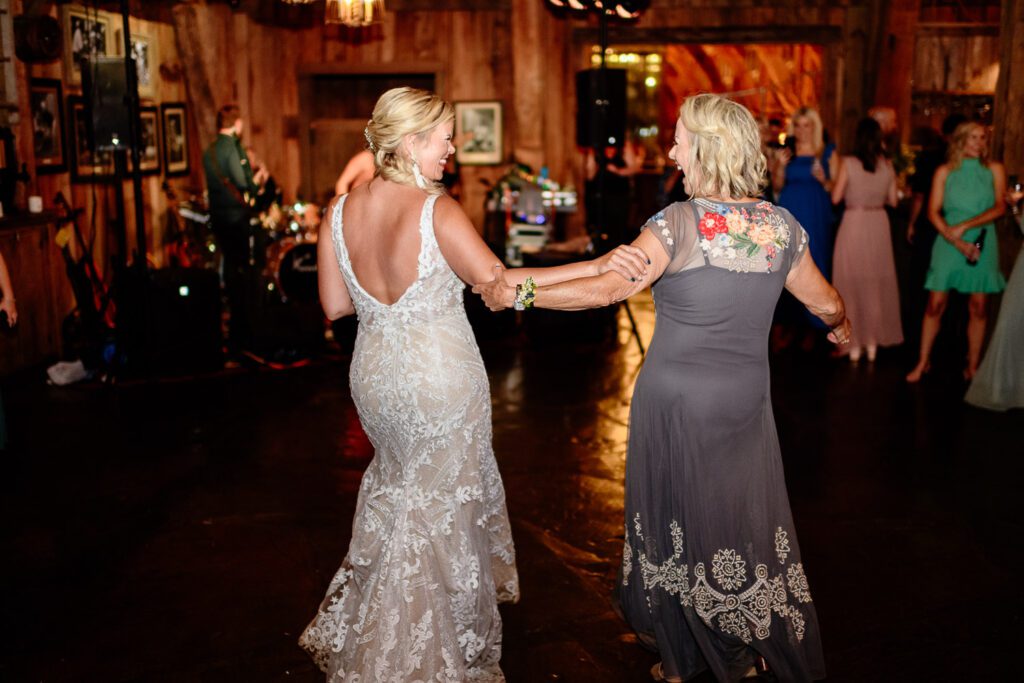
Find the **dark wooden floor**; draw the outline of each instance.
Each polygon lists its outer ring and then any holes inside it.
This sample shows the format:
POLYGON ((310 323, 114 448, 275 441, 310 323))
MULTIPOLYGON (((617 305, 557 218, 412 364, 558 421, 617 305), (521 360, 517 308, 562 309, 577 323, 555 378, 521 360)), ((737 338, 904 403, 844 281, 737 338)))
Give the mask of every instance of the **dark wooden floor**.
MULTIPOLYGON (((47 387, 34 373, 6 380, 2 389, 14 442, 3 458, 2 526, 3 638, 1 681, 317 681, 323 678, 295 643, 346 550, 358 481, 371 454, 348 394, 345 358, 288 371, 242 370, 209 377, 118 386, 47 387)), ((1024 624, 1022 510, 1024 471, 1024 414, 994 414, 964 406, 955 366, 940 367, 918 388, 902 383, 907 361, 900 352, 883 353, 876 365, 853 366, 826 356, 788 351, 772 358, 775 409, 798 532, 823 631, 830 681, 1019 681, 1019 635, 1024 624)), ((641 649, 612 611, 608 598, 621 554, 622 490, 629 397, 640 357, 623 321, 619 342, 543 345, 505 339, 481 343, 492 381, 496 452, 505 479, 522 580, 523 600, 504 609, 504 667, 510 681, 643 682, 656 656, 641 649)), ((633 304, 645 338, 652 324, 649 298, 633 304)))

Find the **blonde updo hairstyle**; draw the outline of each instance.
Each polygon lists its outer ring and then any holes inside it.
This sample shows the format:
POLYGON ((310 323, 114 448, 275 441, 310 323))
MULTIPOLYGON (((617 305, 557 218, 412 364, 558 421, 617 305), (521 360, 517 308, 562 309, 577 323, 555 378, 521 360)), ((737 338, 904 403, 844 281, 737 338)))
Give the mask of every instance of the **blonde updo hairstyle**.
MULTIPOLYGON (((365 132, 369 149, 374 156, 375 174, 387 180, 418 187, 413 170, 413 160, 403 142, 408 135, 415 135, 424 140, 437 126, 454 120, 454 109, 452 105, 432 92, 402 86, 385 92, 378 100, 365 132)), ((426 178, 427 187, 423 188, 428 194, 440 194, 444 192, 442 184, 426 178)))
MULTIPOLYGON (((957 126, 951 136, 948 152, 948 161, 952 170, 958 169, 961 165, 965 156, 965 148, 969 137, 972 132, 980 129, 983 133, 985 129, 983 125, 975 121, 966 121, 957 126)), ((989 161, 988 157, 987 140, 986 145, 982 150, 979 160, 983 166, 988 166, 989 161)))
POLYGON ((680 110, 680 119, 690 138, 689 167, 686 183, 691 194, 696 197, 728 197, 733 199, 758 196, 766 185, 767 162, 763 153, 759 127, 751 113, 743 105, 715 94, 700 94, 686 99, 680 110))

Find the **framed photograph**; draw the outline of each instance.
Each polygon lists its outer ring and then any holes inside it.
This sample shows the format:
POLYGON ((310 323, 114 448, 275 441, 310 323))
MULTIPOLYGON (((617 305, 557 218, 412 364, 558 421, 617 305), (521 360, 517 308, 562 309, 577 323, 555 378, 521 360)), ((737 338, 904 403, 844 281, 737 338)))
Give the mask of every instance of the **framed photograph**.
POLYGON ((79 6, 70 6, 62 9, 64 36, 64 55, 66 80, 73 84, 81 84, 81 71, 80 66, 83 59, 91 61, 97 57, 110 55, 112 44, 111 23, 108 15, 104 12, 96 10, 88 10, 79 6))
POLYGON ((32 119, 33 141, 37 173, 52 173, 65 171, 67 167, 66 138, 64 132, 64 114, 62 84, 60 80, 52 79, 32 79, 30 85, 30 106, 32 119))
POLYGON ((85 107, 83 98, 79 96, 69 96, 67 104, 68 122, 68 140, 69 160, 72 182, 85 183, 110 179, 114 174, 114 161, 113 152, 108 150, 94 151, 92 123, 91 118, 85 107))
POLYGON ((186 108, 185 102, 169 102, 161 104, 160 108, 163 137, 163 155, 165 175, 169 177, 188 175, 190 171, 188 151, 189 147, 186 108))
POLYGON ((460 164, 471 165, 487 165, 500 164, 504 160, 503 147, 503 130, 502 107, 500 101, 484 101, 480 102, 455 102, 455 139, 457 143, 457 160, 460 164))
MULTIPOLYGON (((157 47, 156 41, 150 36, 139 33, 133 33, 131 37, 132 49, 132 57, 135 63, 140 97, 147 98, 152 98, 156 96, 156 80, 158 76, 157 47)), ((124 46, 123 34, 121 30, 115 30, 114 52, 115 56, 123 56, 124 46)))
MULTIPOLYGON (((159 174, 161 166, 161 159, 159 141, 159 109, 155 106, 141 106, 140 111, 141 128, 140 133, 140 169, 144 175, 159 174)), ((129 155, 129 169, 131 166, 131 160, 129 155)))

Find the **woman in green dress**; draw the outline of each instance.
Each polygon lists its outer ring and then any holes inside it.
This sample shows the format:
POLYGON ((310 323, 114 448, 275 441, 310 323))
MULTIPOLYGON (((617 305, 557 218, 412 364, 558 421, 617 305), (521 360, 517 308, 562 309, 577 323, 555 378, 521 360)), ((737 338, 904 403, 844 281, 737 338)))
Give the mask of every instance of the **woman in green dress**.
POLYGON ((965 379, 971 379, 977 370, 987 322, 987 296, 1004 290, 1005 280, 999 269, 998 244, 994 221, 1005 213, 1005 172, 1002 164, 986 159, 986 135, 984 127, 975 122, 966 122, 957 127, 950 143, 948 162, 939 167, 934 177, 928 213, 941 238, 935 241, 925 285, 930 294, 922 325, 920 353, 916 367, 905 377, 909 383, 917 382, 930 369, 930 356, 948 301, 950 289, 969 294, 968 353, 964 374, 965 379))

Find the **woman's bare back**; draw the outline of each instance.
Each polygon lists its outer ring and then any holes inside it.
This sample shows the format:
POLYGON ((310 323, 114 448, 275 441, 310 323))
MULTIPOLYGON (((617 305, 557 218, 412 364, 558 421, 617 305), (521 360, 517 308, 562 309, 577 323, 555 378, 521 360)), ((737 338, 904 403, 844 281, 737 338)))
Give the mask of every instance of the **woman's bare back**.
POLYGON ((421 247, 420 222, 427 196, 417 189, 376 178, 352 191, 342 206, 342 233, 356 280, 364 290, 382 304, 390 305, 398 301, 418 278, 418 259, 421 247))

